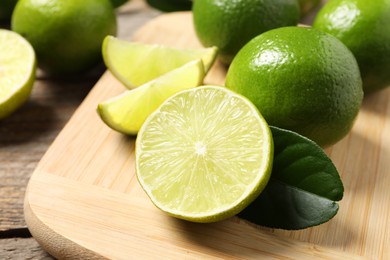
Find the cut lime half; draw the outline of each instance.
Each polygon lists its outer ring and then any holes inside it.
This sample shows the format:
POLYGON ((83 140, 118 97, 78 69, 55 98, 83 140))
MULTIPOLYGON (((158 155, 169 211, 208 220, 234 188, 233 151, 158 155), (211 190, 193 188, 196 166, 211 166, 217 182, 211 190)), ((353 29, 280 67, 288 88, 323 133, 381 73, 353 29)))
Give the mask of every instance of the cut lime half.
POLYGON ((269 126, 252 103, 245 98, 223 87, 211 86, 204 86, 180 92, 168 99, 153 113, 146 120, 138 134, 136 142, 136 173, 140 184, 155 205, 163 211, 178 218, 196 222, 213 222, 222 220, 235 215, 252 202, 262 191, 268 182, 271 172, 273 156, 273 141, 269 126))
POLYGON ((36 66, 36 60, 34 51, 31 45, 23 37, 16 33, 8 30, 0 29, 0 120, 8 116, 26 102, 30 95, 35 78, 36 66))
POLYGON ((120 95, 99 104, 97 110, 103 121, 111 128, 122 133, 133 135, 137 134, 140 128, 148 116, 162 104, 167 98, 180 91, 198 86, 202 84, 205 73, 204 72, 203 64, 201 60, 195 60, 158 78, 132 90, 129 90, 120 95))
POLYGON ((197 49, 179 49, 161 45, 136 43, 118 39, 112 36, 107 36, 104 40, 102 50, 104 63, 114 76, 128 88, 132 89, 148 82, 174 69, 178 68, 191 61, 202 59, 205 71, 206 74, 214 62, 216 57, 217 51, 216 47, 197 49))

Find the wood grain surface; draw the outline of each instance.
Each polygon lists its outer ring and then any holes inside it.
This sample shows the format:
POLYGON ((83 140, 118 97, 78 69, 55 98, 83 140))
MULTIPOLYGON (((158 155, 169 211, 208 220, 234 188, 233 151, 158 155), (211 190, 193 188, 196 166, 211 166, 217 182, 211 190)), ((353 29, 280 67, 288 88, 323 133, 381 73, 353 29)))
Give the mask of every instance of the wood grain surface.
MULTIPOLYGON (((104 65, 100 64, 87 74, 78 76, 72 79, 57 79, 48 77, 39 70, 31 96, 27 103, 7 119, 0 121, 0 259, 52 259, 49 255, 43 250, 29 232, 24 219, 23 208, 23 202, 28 181, 41 158, 83 100, 105 71, 104 65)), ((147 6, 143 0, 132 0, 117 10, 118 36, 124 39, 130 39, 135 31, 147 21, 160 14, 160 12, 147 6)), ((9 21, 0 21, 0 28, 10 28, 9 21)))
MULTIPOLYGON (((390 146, 390 88, 366 98, 355 125, 350 134, 334 146, 326 150, 340 171, 345 187, 345 195, 340 204, 340 210, 336 217, 323 225, 300 231, 273 230, 252 225, 235 217, 222 222, 211 224, 196 224, 178 220, 167 216, 153 206, 138 184, 134 175, 134 139, 115 132, 102 123, 95 110, 98 103, 124 91, 124 87, 108 71, 98 82, 47 151, 33 173, 26 193, 25 206, 26 221, 34 237, 48 252, 59 258, 84 256, 89 258, 102 257, 117 259, 161 257, 171 259, 213 258, 218 259, 257 259, 261 258, 288 259, 390 259, 390 176, 389 172, 390 146)), ((180 47, 200 47, 193 31, 190 13, 176 13, 160 16, 147 24, 135 35, 134 39, 142 42, 163 44, 180 47)), ((206 79, 206 83, 223 84, 226 68, 217 62, 206 79)))

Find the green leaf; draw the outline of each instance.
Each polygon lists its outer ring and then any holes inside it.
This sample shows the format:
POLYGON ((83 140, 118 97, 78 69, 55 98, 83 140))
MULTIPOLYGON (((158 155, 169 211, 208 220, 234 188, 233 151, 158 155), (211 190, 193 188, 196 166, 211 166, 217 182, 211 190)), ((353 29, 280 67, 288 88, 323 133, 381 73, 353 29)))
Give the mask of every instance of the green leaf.
POLYGON ((151 6, 161 11, 166 12, 182 11, 191 10, 192 6, 192 1, 190 0, 147 0, 147 3, 151 6))
POLYGON ((329 220, 335 216, 338 210, 338 204, 334 201, 338 201, 342 199, 344 190, 343 185, 337 170, 331 160, 325 153, 320 146, 309 139, 291 131, 273 127, 271 127, 274 141, 274 155, 273 170, 270 181, 265 189, 254 202, 241 212, 238 216, 259 225, 275 228, 288 229, 301 229, 321 224, 329 220))

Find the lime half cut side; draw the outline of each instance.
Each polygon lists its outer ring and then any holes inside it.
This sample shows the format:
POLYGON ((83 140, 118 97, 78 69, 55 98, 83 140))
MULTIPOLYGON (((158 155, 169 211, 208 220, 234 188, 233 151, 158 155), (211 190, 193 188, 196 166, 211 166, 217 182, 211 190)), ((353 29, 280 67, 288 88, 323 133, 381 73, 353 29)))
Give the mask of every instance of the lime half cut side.
POLYGON ((31 45, 23 37, 16 33, 5 29, 0 29, 0 120, 8 116, 26 102, 30 95, 35 78, 36 66, 36 60, 34 51, 31 45))
POLYGON ((201 85, 205 76, 203 64, 200 60, 195 60, 158 78, 132 90, 128 90, 122 94, 99 104, 97 110, 101 118, 108 126, 117 131, 126 134, 133 135, 137 134, 142 125, 148 116, 162 104, 167 98, 180 91, 201 85))
POLYGON ((122 40, 112 36, 107 36, 104 40, 102 50, 104 62, 106 66, 116 78, 128 88, 132 89, 153 80, 174 69, 178 68, 191 61, 201 59, 206 74, 216 59, 217 51, 215 47, 195 49, 181 49, 155 44, 144 44, 122 40))
POLYGON ((211 86, 202 86, 194 89, 182 91, 169 98, 153 113, 148 117, 137 136, 136 145, 136 173, 140 184, 155 205, 163 211, 175 217, 195 222, 213 222, 223 220, 237 214, 253 201, 261 192, 268 182, 271 172, 273 157, 273 139, 268 125, 254 105, 245 98, 223 87, 211 86))

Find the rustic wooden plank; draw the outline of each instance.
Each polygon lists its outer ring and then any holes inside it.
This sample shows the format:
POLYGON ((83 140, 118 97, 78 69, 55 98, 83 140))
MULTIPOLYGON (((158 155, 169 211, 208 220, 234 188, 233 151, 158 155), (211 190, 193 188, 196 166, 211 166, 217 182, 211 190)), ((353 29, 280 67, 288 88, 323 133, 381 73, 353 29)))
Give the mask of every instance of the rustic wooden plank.
POLYGON ((4 239, 0 240, 0 259, 6 260, 23 259, 28 260, 26 259, 45 260, 50 260, 55 259, 49 255, 49 254, 42 250, 40 246, 35 239, 31 238, 13 238, 9 239, 4 239))
POLYGON ((161 12, 148 6, 143 0, 131 0, 129 3, 123 6, 118 9, 118 37, 125 39, 131 39, 133 33, 145 23, 155 17, 161 14, 161 12))
POLYGON ((23 201, 24 193, 28 180, 41 157, 68 120, 100 75, 98 74, 92 78, 88 78, 75 82, 62 82, 50 80, 36 80, 30 100, 18 111, 10 117, 0 122, 0 230, 3 230, 24 225, 23 212, 23 201))

